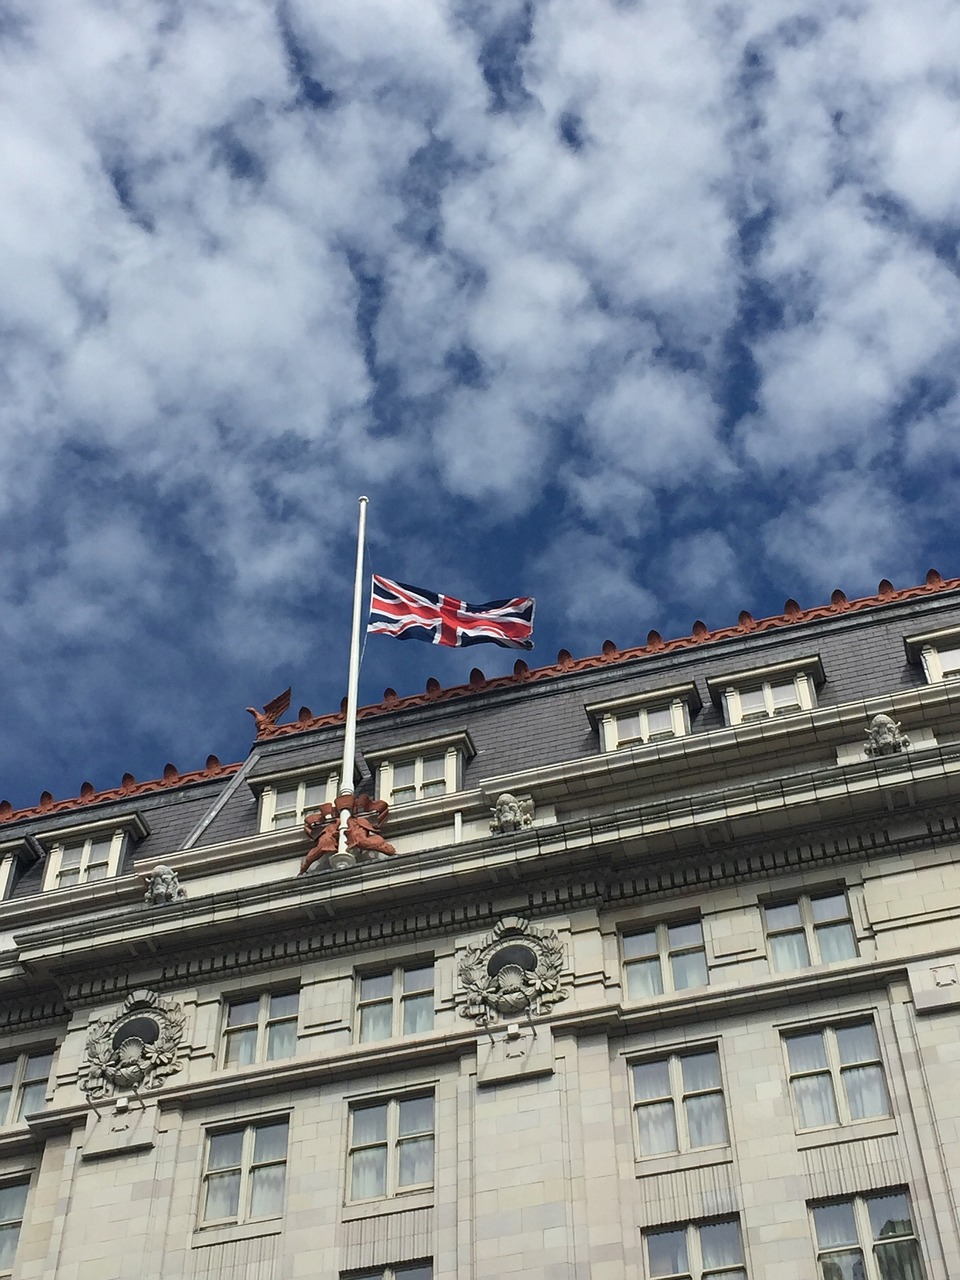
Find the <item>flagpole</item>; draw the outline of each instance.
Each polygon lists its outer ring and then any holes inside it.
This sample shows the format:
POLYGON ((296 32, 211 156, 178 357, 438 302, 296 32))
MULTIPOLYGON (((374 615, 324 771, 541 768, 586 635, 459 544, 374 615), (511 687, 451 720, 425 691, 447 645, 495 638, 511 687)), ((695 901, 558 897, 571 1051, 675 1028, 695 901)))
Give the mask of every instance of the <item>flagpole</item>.
MULTIPOLYGON (((364 539, 368 498, 362 495, 359 499, 359 515, 348 680, 346 718, 339 794, 353 796, 356 747, 356 728, 360 655, 361 616, 363 581, 364 539)), ((344 808, 339 811, 338 826, 338 850, 342 855, 347 852, 346 840, 347 820, 351 812, 351 808, 344 808)))

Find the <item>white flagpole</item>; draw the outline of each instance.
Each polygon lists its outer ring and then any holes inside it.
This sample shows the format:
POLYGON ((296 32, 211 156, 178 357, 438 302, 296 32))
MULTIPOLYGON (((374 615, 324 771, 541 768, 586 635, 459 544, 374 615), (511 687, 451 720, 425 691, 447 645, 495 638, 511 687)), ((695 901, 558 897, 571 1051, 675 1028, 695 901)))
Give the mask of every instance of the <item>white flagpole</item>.
MULTIPOLYGON (((361 616, 363 581, 364 540, 368 498, 362 495, 359 499, 359 515, 349 664, 345 731, 339 794, 353 795, 356 746, 356 729, 360 652, 361 616)), ((349 808, 340 810, 338 822, 338 852, 343 854, 347 853, 346 838, 347 820, 351 812, 349 808)))

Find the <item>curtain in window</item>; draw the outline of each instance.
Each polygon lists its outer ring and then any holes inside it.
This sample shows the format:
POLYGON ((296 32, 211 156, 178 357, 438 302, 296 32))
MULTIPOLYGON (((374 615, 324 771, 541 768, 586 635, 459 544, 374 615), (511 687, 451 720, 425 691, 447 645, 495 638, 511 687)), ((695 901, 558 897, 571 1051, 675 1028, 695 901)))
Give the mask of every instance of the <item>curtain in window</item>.
POLYGON ((637 1112, 641 1153, 646 1156, 674 1152, 678 1151, 678 1142, 674 1108, 672 1100, 639 1107, 637 1112))
POLYGON ((688 1259, 685 1230, 651 1232, 646 1236, 651 1277, 674 1276, 688 1272, 688 1259))
POLYGON ((798 1078, 792 1081, 792 1085, 800 1129, 804 1129, 837 1123, 838 1117, 832 1083, 829 1074, 825 1074, 798 1078))
POLYGON ((918 1244, 914 1239, 875 1245, 875 1252, 880 1273, 882 1280, 924 1280, 923 1270, 920 1259, 918 1244))
POLYGON ((810 958, 805 935, 801 930, 794 933, 776 935, 770 938, 771 955, 774 968, 777 972, 785 972, 810 966, 810 958))
POLYGON ((700 1228, 700 1241, 704 1267, 709 1268, 728 1266, 743 1261, 743 1256, 739 1228, 736 1221, 726 1221, 706 1225, 700 1228))
POLYGON ((885 1084, 881 1069, 877 1066, 860 1067, 843 1071, 843 1077, 850 1114, 853 1119, 859 1119, 889 1115, 889 1104, 885 1084))

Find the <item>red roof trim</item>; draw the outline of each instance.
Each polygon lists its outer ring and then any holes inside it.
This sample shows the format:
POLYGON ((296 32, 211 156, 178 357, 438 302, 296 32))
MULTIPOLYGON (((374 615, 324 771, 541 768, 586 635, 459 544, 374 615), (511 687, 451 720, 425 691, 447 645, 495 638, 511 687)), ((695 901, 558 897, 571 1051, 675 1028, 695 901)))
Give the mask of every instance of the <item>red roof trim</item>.
MULTIPOLYGON (((960 578, 943 579, 936 570, 929 570, 924 584, 896 591, 888 580, 881 581, 876 595, 848 601, 840 589, 834 591, 829 604, 801 610, 794 600, 787 600, 783 614, 755 621, 745 610, 735 626, 711 630, 698 620, 689 636, 664 641, 656 631, 650 631, 646 645, 620 650, 610 641, 605 642, 600 655, 574 660, 566 650, 559 651, 557 663, 531 670, 523 660, 518 660, 512 675, 487 679, 475 668, 468 684, 444 689, 432 676, 424 693, 399 698, 393 690, 386 690, 383 701, 358 709, 358 718, 366 719, 380 715, 448 701, 480 692, 534 683, 575 672, 616 665, 659 654, 674 652, 749 634, 765 632, 959 589, 960 578)), ((174 765, 166 765, 163 778, 139 783, 126 773, 120 788, 97 792, 89 783, 84 783, 79 797, 56 801, 45 791, 38 806, 16 810, 6 801, 0 802, 0 824, 75 810, 104 802, 133 797, 231 775, 242 766, 238 763, 224 766, 212 755, 203 769, 181 775, 174 765)), ((283 725, 264 725, 258 732, 256 741, 275 739, 342 723, 345 711, 314 716, 304 707, 296 721, 283 725)))

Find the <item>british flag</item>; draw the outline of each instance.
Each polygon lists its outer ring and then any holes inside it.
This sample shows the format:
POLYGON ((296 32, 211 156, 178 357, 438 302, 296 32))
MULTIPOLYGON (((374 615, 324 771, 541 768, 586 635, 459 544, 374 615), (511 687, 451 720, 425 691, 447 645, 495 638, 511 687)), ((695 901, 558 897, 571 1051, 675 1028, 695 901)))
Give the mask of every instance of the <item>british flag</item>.
POLYGON ((402 639, 412 638, 448 646, 464 646, 487 642, 510 648, 531 649, 535 601, 528 596, 473 605, 453 597, 387 579, 374 574, 367 632, 387 634, 402 639))

